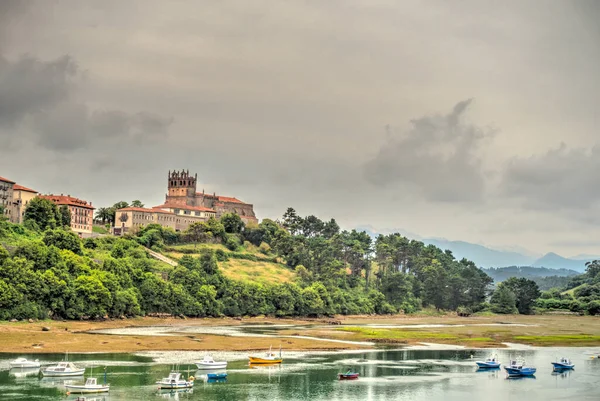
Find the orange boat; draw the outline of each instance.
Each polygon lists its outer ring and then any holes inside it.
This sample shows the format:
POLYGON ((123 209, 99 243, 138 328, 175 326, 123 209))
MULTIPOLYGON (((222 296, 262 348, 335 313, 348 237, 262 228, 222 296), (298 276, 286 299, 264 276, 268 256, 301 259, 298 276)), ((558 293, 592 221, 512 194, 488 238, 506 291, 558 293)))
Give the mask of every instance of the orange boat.
POLYGON ((271 347, 264 357, 249 356, 250 365, 251 364, 257 365, 260 364, 278 364, 282 363, 283 360, 281 356, 281 347, 280 350, 279 357, 275 356, 277 355, 273 353, 272 354, 271 347))

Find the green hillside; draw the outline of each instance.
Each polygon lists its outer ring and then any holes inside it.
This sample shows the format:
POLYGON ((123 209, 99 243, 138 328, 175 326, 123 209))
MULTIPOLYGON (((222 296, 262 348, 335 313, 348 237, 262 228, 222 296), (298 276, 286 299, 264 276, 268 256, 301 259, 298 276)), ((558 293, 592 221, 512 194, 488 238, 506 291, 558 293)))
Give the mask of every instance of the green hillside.
POLYGON ((538 293, 536 283, 517 281, 498 297, 492 297, 491 306, 486 301, 491 278, 466 259, 457 260, 450 252, 395 234, 379 236, 375 241, 365 232, 341 230, 334 219, 324 221, 315 216, 300 217, 289 207, 280 222, 265 219, 259 224, 244 224, 238 215, 229 214, 192 224, 183 233, 154 224, 136 228, 122 237, 105 236, 82 240, 69 229, 69 216, 61 214, 53 203, 42 199, 33 199, 26 210, 24 226, 2 221, 0 225, 0 319, 54 317, 68 319, 146 315, 157 313, 197 317, 259 315, 292 316, 314 316, 340 314, 386 314, 399 312, 410 313, 426 308, 459 312, 463 315, 488 310, 530 313, 531 297, 538 293), (532 285, 531 291, 522 291, 532 285))
POLYGON ((220 269, 227 278, 234 280, 239 280, 247 282, 254 282, 264 284, 289 283, 296 281, 296 274, 291 268, 282 263, 277 257, 271 256, 270 257, 260 252, 258 247, 247 242, 241 246, 234 252, 230 251, 222 244, 195 244, 175 245, 167 247, 161 251, 162 254, 174 260, 179 260, 185 255, 197 257, 207 250, 217 252, 221 255, 226 255, 216 262, 220 269))

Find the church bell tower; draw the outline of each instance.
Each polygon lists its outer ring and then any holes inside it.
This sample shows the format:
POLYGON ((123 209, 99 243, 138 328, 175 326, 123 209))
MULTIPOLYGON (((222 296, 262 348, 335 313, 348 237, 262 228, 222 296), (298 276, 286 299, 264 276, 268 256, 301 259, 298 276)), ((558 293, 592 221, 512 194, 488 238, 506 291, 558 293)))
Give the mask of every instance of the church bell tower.
POLYGON ((194 205, 196 192, 197 174, 193 176, 190 175, 189 170, 174 171, 173 172, 169 171, 168 176, 168 192, 166 198, 166 203, 188 205, 194 205))

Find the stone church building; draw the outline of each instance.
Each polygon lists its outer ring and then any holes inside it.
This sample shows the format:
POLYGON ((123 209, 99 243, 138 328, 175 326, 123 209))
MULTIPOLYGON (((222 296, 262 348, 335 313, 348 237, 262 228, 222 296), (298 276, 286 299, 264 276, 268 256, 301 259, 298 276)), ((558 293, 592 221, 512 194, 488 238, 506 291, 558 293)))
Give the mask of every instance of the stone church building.
POLYGON ((244 202, 234 197, 229 197, 201 192, 197 192, 197 174, 190 175, 189 171, 181 170, 183 171, 169 171, 168 176, 168 192, 166 195, 165 204, 171 207, 180 206, 185 210, 185 206, 196 207, 201 207, 214 210, 217 218, 226 213, 233 213, 238 214, 245 223, 252 222, 258 222, 253 209, 253 205, 244 202))

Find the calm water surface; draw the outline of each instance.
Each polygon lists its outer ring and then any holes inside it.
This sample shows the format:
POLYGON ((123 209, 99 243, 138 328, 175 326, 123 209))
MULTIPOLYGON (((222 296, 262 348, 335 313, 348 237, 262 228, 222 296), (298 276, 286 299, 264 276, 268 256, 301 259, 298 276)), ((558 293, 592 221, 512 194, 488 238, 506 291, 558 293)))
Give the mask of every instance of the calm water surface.
MULTIPOLYGON (((502 363, 508 361, 509 357, 520 355, 539 370, 535 378, 507 379, 504 370, 478 372, 470 355, 476 359, 485 358, 490 351, 452 351, 410 350, 378 351, 359 353, 338 353, 299 359, 286 359, 282 366, 251 368, 242 360, 229 362, 227 382, 207 383, 203 372, 197 371, 192 364, 178 367, 187 374, 188 369, 196 378, 194 389, 189 392, 172 393, 158 391, 155 381, 167 375, 173 366, 154 362, 151 357, 126 354, 71 354, 68 359, 86 367, 86 376, 91 373, 103 382, 103 367, 107 366, 107 378, 111 386, 110 396, 88 396, 87 400, 103 401, 172 399, 177 400, 383 400, 487 400, 525 400, 529 401, 564 400, 600 400, 600 359, 590 358, 600 354, 600 349, 566 348, 552 348, 521 351, 497 350, 502 363), (575 371, 560 374, 553 373, 550 362, 563 355, 570 357, 576 365, 575 371), (338 381, 336 374, 349 369, 361 373, 358 381, 338 381)), ((8 361, 22 355, 3 354, 0 358, 0 399, 19 400, 75 400, 76 396, 67 396, 63 379, 41 378, 34 372, 8 369, 8 361)), ((30 359, 38 358, 44 364, 61 360, 65 355, 24 355, 30 359)))

